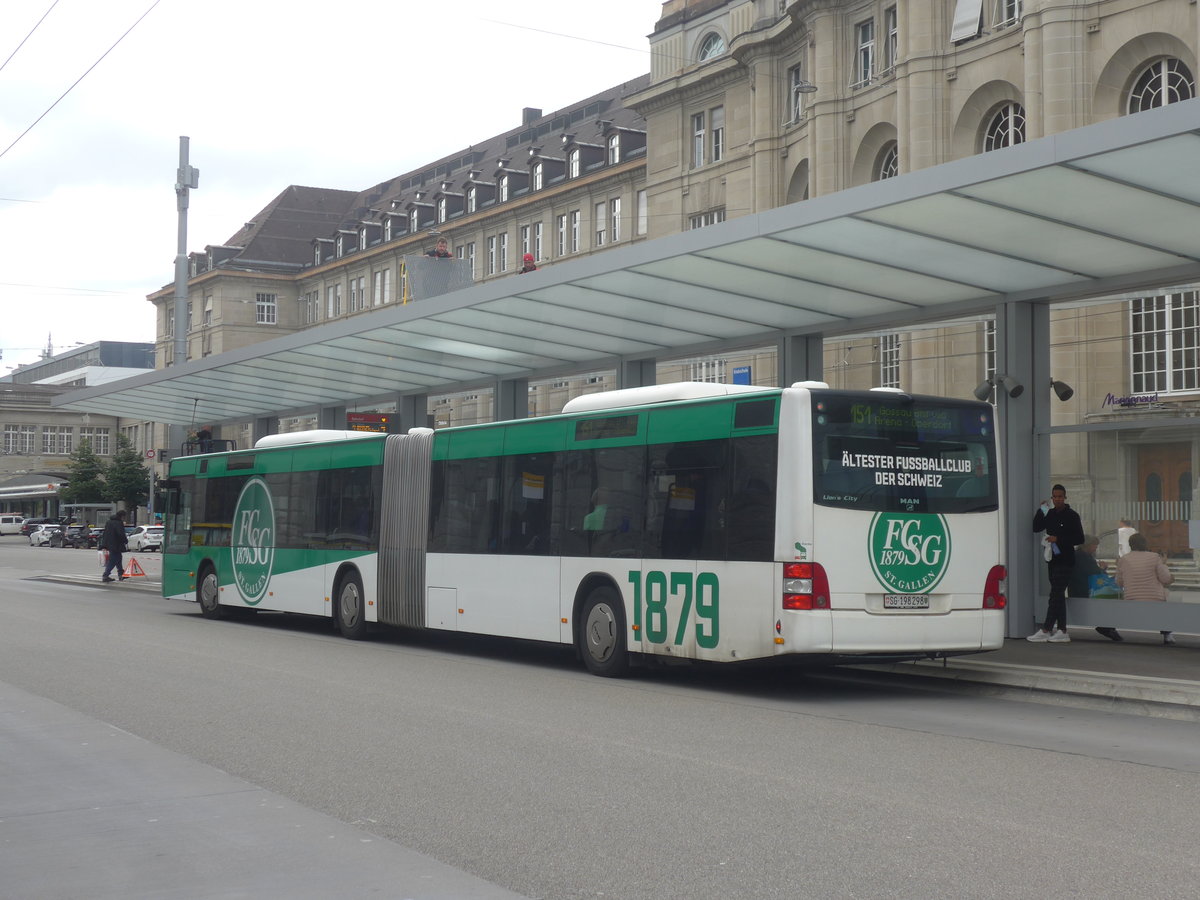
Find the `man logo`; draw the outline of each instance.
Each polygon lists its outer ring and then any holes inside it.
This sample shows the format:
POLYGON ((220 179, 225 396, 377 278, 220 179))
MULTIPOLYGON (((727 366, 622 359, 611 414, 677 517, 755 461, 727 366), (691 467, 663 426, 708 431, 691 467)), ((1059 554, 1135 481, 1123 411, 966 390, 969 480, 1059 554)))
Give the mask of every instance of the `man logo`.
POLYGON ((880 583, 890 592, 904 594, 923 593, 932 590, 940 581, 947 569, 950 555, 950 534, 943 516, 934 514, 898 513, 878 513, 872 522, 868 538, 868 550, 874 572, 880 583))
POLYGON ((271 495, 265 482, 260 477, 253 477, 244 486, 239 496, 234 515, 232 541, 232 557, 234 580, 244 601, 251 605, 257 604, 265 596, 272 569, 274 553, 275 517, 271 495))

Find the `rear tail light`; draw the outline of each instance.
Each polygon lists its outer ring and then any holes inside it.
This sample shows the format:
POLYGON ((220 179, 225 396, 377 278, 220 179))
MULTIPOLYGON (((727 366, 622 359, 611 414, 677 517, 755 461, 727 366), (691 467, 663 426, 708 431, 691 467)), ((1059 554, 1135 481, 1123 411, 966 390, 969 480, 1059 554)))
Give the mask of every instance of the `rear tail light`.
POLYGON ((816 563, 790 563, 784 565, 784 577, 782 603, 784 609, 799 610, 830 609, 830 593, 827 575, 822 566, 816 563))
POLYGON ((982 608, 1001 610, 1006 608, 1007 602, 1006 594, 1007 584, 1007 572, 1005 567, 1001 565, 995 565, 990 570, 987 576, 982 601, 982 608))

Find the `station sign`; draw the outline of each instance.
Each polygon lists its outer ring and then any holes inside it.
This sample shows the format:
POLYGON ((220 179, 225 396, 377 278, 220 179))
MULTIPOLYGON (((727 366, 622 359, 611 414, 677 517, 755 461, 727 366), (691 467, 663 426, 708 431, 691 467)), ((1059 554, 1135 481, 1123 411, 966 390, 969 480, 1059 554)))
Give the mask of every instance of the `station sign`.
POLYGON ((349 412, 347 416, 347 430, 379 433, 388 433, 390 414, 349 412))

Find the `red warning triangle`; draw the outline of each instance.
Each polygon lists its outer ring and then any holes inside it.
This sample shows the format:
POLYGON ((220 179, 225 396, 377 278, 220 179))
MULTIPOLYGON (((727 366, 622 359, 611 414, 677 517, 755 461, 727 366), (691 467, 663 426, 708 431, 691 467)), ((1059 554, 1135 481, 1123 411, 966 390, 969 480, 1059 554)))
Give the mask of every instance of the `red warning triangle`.
POLYGON ((129 563, 125 570, 125 578, 136 577, 148 577, 135 558, 131 558, 129 563))

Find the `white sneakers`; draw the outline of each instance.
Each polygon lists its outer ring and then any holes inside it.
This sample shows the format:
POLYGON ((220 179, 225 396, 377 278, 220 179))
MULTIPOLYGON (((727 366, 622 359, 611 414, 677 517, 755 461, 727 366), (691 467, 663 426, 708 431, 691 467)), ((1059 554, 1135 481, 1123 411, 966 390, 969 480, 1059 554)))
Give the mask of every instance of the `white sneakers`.
POLYGON ((1071 640, 1069 635, 1066 631, 1055 629, 1052 633, 1041 629, 1026 638, 1029 642, 1048 642, 1065 643, 1071 640))

